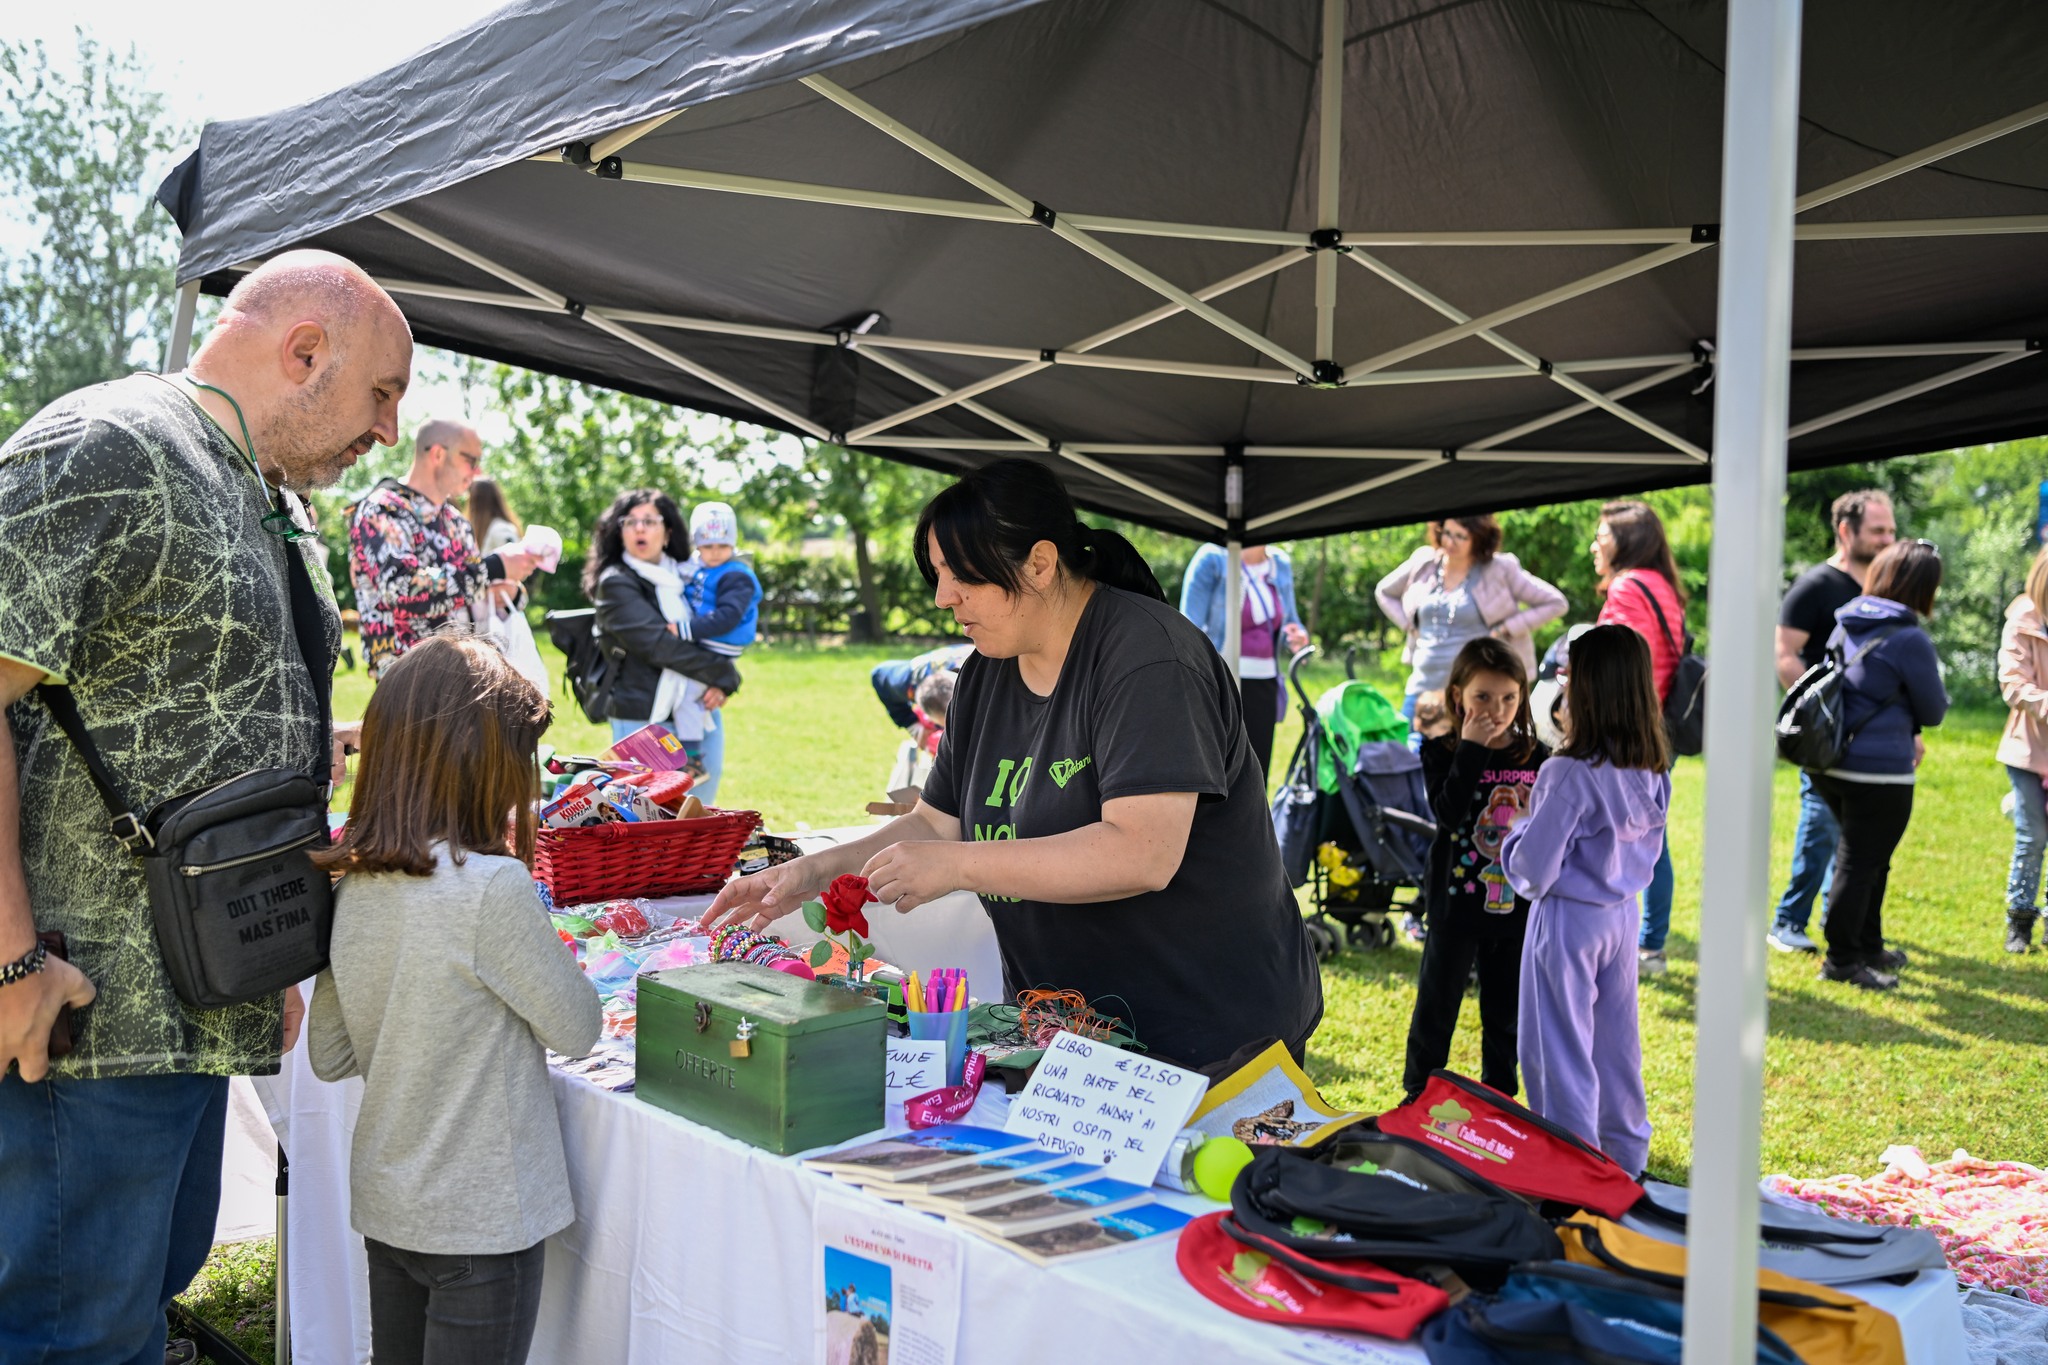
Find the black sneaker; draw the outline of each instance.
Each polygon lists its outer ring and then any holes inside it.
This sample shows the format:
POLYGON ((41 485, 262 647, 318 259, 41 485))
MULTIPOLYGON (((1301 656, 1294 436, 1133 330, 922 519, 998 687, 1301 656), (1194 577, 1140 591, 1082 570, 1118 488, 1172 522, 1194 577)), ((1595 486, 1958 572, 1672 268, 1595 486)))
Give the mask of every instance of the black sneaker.
POLYGON ((1902 949, 1883 949, 1873 958, 1871 965, 1881 972, 1896 973, 1908 964, 1908 954, 1902 949))
POLYGON ((1875 991, 1888 991, 1898 987, 1898 977, 1861 963, 1848 967, 1840 967, 1831 961, 1823 960, 1819 973, 1820 979, 1851 984, 1859 989, 1875 991))
POLYGON ((2034 912, 2016 912, 2008 911, 2006 936, 2004 950, 2011 954, 2025 954, 2032 951, 2031 935, 2036 916, 2034 912))

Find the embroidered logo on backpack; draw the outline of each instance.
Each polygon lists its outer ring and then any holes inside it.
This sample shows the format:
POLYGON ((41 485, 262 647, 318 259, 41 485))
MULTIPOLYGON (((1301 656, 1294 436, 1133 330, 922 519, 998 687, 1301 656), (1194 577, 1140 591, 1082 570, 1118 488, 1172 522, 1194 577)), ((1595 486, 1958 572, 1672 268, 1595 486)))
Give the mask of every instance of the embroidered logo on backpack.
POLYGON ((1430 1135, 1449 1142, 1472 1154, 1492 1161, 1506 1163, 1516 1154, 1513 1147, 1485 1136, 1467 1125, 1472 1116, 1471 1111, 1453 1099, 1447 1099, 1428 1110, 1429 1119, 1425 1126, 1430 1135))
POLYGON ((1076 760, 1068 759, 1057 760, 1050 764, 1047 770, 1057 787, 1063 790, 1069 781, 1092 762, 1092 756, 1076 760))

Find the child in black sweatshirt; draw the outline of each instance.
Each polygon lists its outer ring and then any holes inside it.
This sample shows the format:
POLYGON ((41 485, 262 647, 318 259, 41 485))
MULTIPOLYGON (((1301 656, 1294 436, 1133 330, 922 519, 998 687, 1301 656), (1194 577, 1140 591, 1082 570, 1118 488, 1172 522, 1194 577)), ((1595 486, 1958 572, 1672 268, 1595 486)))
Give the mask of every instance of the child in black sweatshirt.
POLYGON ((1516 1048, 1520 962, 1530 906, 1508 887, 1499 865, 1499 850, 1510 828, 1526 814, 1537 771, 1550 753, 1536 737, 1522 668, 1512 651, 1499 640, 1483 636, 1466 644, 1456 658, 1443 696, 1454 727, 1449 733, 1424 741, 1421 750, 1423 772, 1438 833, 1432 845, 1424 889, 1428 926, 1407 1042, 1403 1082, 1405 1098, 1413 1100, 1426 1085, 1431 1071, 1446 1065, 1467 982, 1477 967, 1482 1038, 1481 1082, 1511 1097, 1518 1089, 1516 1048))

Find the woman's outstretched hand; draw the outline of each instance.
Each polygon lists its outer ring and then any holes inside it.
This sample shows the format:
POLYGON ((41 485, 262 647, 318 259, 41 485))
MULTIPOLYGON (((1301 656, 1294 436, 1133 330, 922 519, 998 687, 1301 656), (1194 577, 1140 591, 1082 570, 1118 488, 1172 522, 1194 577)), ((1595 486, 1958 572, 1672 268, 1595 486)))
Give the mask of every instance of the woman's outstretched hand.
POLYGON ((809 857, 803 857, 727 883, 715 898, 701 921, 708 932, 735 923, 758 930, 773 920, 795 911, 803 902, 822 892, 831 879, 829 871, 818 867, 809 857))
POLYGON ((905 913, 961 888, 955 857, 962 846, 957 841, 907 840, 893 844, 873 856, 862 870, 871 892, 884 904, 891 904, 898 913, 905 913))

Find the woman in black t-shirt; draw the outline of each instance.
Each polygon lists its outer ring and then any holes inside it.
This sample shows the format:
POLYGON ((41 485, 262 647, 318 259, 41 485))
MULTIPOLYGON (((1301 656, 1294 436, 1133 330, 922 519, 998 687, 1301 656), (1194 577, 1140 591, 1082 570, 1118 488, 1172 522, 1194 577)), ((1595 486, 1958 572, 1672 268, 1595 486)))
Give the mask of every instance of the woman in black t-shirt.
POLYGON ((706 919, 765 924, 822 891, 836 875, 861 871, 882 901, 906 912, 959 888, 981 895, 1002 953, 1006 995, 1038 986, 1080 990, 1098 1010, 1123 1017, 1155 1055, 1199 1068, 1263 1037, 1279 1037, 1299 1058, 1322 1013, 1320 975, 1280 863, 1258 766, 1245 739, 1235 681, 1201 631, 1168 605, 1151 571, 1123 537, 1082 525, 1063 486, 1043 466, 1013 459, 974 472, 935 498, 921 516, 915 540, 918 565, 978 652, 961 669, 945 737, 917 808, 866 837, 728 884, 706 919))

